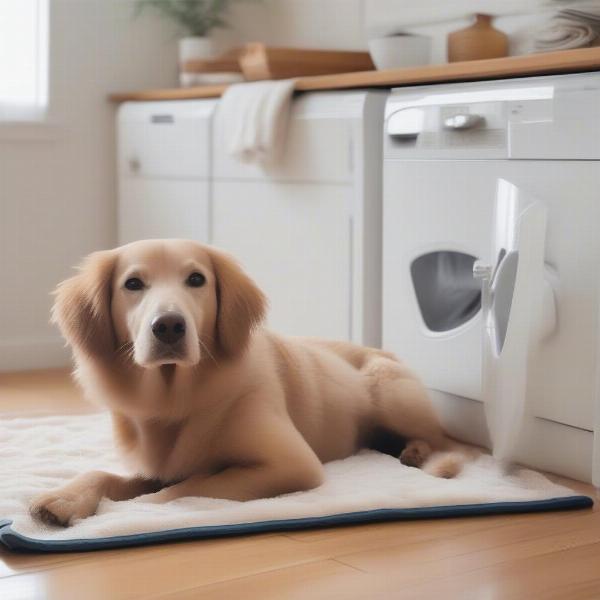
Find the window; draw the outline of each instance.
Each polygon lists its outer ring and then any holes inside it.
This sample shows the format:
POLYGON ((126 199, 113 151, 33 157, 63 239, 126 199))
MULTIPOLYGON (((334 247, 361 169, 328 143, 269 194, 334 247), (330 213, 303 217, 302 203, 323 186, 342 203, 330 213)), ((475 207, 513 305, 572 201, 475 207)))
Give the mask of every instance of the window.
POLYGON ((47 108, 48 32, 48 0, 0 0, 0 120, 21 121, 37 120, 43 117, 47 108))

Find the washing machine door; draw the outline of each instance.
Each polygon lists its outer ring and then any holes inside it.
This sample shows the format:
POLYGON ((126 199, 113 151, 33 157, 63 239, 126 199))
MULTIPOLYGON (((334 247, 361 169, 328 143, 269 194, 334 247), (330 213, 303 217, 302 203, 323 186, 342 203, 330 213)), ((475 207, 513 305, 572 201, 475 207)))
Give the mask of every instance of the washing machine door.
POLYGON ((515 457, 521 432, 527 413, 527 384, 530 358, 542 336, 549 329, 549 323, 541 320, 543 316, 552 313, 543 307, 544 300, 553 297, 544 295, 544 263, 546 220, 546 207, 508 181, 502 179, 498 181, 491 256, 495 259, 495 265, 476 264, 474 272, 482 281, 483 350, 482 379, 486 417, 495 457, 505 461, 515 457))

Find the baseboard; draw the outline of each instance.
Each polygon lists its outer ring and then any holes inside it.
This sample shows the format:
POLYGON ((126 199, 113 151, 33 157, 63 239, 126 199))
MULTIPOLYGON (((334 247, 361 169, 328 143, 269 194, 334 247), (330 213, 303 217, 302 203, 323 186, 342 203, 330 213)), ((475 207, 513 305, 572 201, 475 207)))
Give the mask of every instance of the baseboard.
MULTIPOLYGON (((589 483, 592 481, 593 470, 592 465, 594 433, 532 416, 525 422, 521 436, 521 440, 516 449, 515 461, 528 466, 589 483)), ((439 413, 444 426, 450 435, 464 441, 489 448, 490 444, 487 429, 483 403, 447 393, 430 390, 433 402, 439 413)))
POLYGON ((14 340, 0 341, 0 371, 14 371, 47 368, 55 368, 67 366, 71 363, 70 353, 60 336, 37 339, 26 338, 21 340, 14 340))

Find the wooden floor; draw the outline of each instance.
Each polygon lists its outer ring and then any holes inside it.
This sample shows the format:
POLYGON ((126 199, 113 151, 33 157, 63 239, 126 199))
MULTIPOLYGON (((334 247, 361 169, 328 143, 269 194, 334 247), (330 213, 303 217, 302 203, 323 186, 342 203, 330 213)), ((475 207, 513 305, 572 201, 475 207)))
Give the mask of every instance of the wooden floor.
MULTIPOLYGON (((69 600, 115 600, 125 598, 254 599, 337 598, 350 599, 393 598, 528 599, 600 599, 600 513, 599 509, 558 513, 387 523, 170 544, 142 548, 85 553, 42 555, 19 555, 0 550, 0 600, 38 598, 69 600)), ((0 375, 0 412, 38 412, 70 413, 88 410, 64 371, 0 375)), ((572 483, 580 492, 595 495, 591 487, 572 483)))

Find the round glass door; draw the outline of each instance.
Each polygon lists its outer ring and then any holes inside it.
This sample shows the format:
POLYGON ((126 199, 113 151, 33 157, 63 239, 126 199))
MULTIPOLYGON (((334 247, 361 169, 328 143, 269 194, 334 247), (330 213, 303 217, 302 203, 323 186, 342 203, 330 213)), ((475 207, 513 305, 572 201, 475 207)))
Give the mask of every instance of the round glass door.
POLYGON ((481 307, 481 291, 479 283, 473 276, 473 265, 477 258, 469 254, 453 251, 438 251, 420 255, 411 264, 411 277, 422 318, 428 329, 434 332, 444 332, 452 330, 466 323, 478 313, 481 307))

